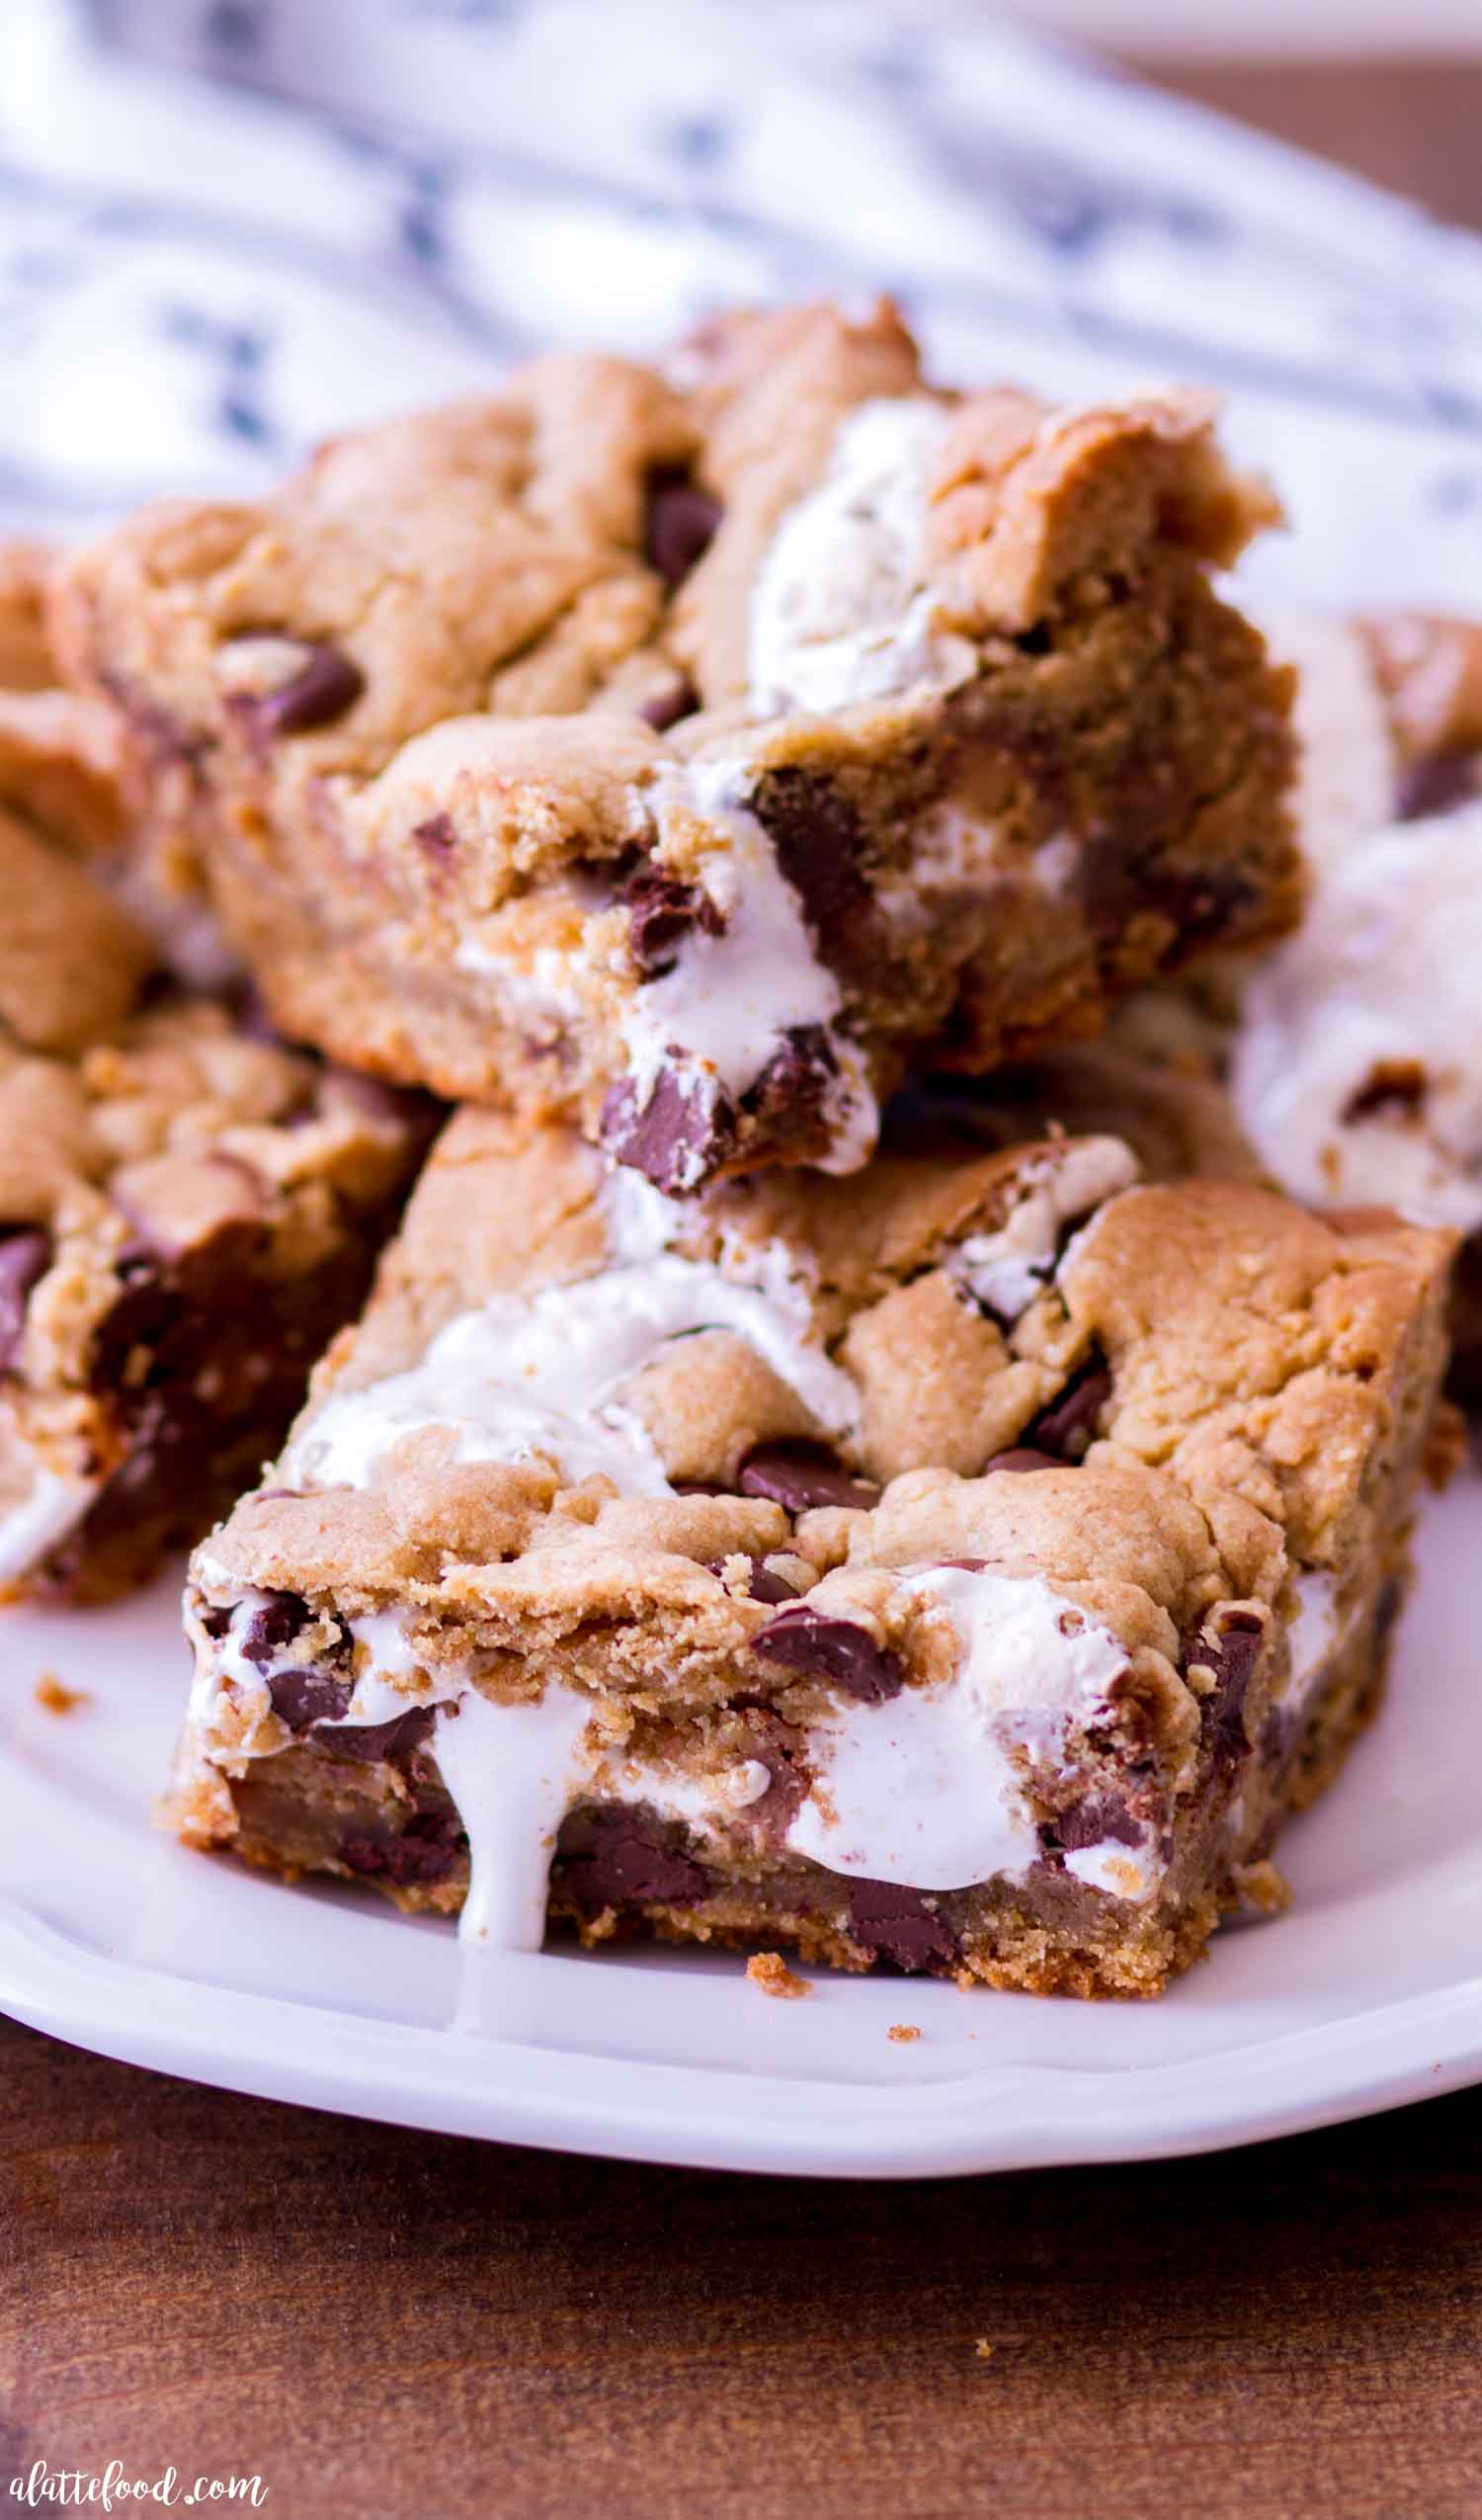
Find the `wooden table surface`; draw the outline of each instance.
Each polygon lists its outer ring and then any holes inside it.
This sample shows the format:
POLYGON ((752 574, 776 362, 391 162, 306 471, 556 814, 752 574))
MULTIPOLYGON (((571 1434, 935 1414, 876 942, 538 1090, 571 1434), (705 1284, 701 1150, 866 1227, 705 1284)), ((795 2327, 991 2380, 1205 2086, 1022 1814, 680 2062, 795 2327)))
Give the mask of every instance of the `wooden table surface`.
MULTIPOLYGON (((570 2160, 364 2126, 225 2095, 109 2064, 0 2021, 0 2478, 122 2464, 129 2478, 260 2476, 277 2520, 1273 2520, 1330 2512, 1354 2520, 1477 2520, 1482 2504, 1482 2092, 1321 2136, 1204 2161, 904 2188, 771 2182, 570 2160)), ((1170 80, 1482 223, 1482 66, 1358 72, 1163 67, 1170 80)))

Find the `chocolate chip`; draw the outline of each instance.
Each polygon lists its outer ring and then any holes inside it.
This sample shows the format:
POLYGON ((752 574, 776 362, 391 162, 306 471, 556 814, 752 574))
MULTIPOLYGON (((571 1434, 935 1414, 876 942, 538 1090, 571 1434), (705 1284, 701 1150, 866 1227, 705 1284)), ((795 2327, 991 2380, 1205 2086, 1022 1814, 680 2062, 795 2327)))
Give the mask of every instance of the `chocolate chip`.
POLYGON ((1112 1372, 1100 1352, 1096 1352, 1078 1369, 1057 1398, 1026 1428, 1024 1449, 1050 1456, 1060 1465, 1077 1463, 1083 1458, 1096 1434, 1096 1421, 1112 1392, 1112 1372))
POLYGON ((274 1711, 290 1731, 301 1734, 318 1722, 336 1724, 345 1715, 353 1693, 353 1683, 319 1666, 282 1670, 269 1676, 268 1685, 274 1711))
POLYGON ((774 1500, 795 1515, 814 1507, 851 1507, 869 1509, 879 1502, 880 1487, 853 1475, 831 1446, 808 1438, 790 1438, 758 1445, 742 1463, 738 1483, 741 1494, 774 1500))
POLYGON ((214 1640, 219 1640, 229 1632, 232 1616, 231 1608, 208 1605, 204 1605, 199 1614, 201 1627, 206 1635, 214 1640))
POLYGON ((1411 1058, 1376 1060, 1361 1085, 1345 1106, 1341 1119, 1348 1125, 1368 1117, 1380 1117, 1395 1122, 1417 1121, 1423 1110, 1428 1090, 1428 1076, 1422 1061, 1411 1058))
POLYGON ((825 1129, 825 1106, 830 1089, 838 1074, 838 1063, 826 1032, 818 1025, 791 1027, 743 1099, 746 1114, 775 1132, 783 1132, 792 1136, 825 1129))
POLYGON ((1008 1449, 990 1458, 984 1466, 983 1475, 995 1472, 1027 1472, 1047 1468, 1060 1468, 1066 1466, 1062 1456, 1025 1446, 1008 1449))
POLYGON ((762 774, 751 800, 752 810, 770 838, 782 873, 799 895, 808 919, 822 943, 837 942, 841 930, 872 896, 860 869, 864 837, 857 809, 835 781, 816 771, 785 765, 762 774))
POLYGON ((694 479, 688 467, 681 465, 653 466, 647 480, 643 546, 645 558, 671 588, 677 587, 702 556, 714 537, 723 513, 721 503, 694 479))
POLYGON ((848 1885, 852 1929, 856 1940, 877 1957, 884 1958, 906 1973, 949 1967, 956 1959, 956 1943, 943 1920, 928 1906, 922 1892, 908 1887, 859 1878, 848 1885))
POLYGON ((466 1841, 455 1815, 443 1813, 414 1813, 402 1831, 394 1836, 347 1835, 338 1848, 340 1859, 350 1870, 366 1878, 390 1880, 396 1887, 412 1887, 444 1880, 453 1872, 466 1841))
POLYGON ((0 1225, 0 1372, 6 1369, 16 1356, 24 1330, 27 1305, 33 1288, 50 1265, 54 1248, 51 1236, 45 1230, 28 1225, 0 1225))
POLYGON ((1039 1829, 1040 1844, 1047 1848, 1074 1851, 1112 1841, 1131 1846, 1142 1845, 1145 1829, 1122 1799, 1114 1795, 1087 1796, 1058 1814, 1054 1821, 1039 1829))
POLYGON ((1213 1760, 1223 1765, 1245 1757, 1249 1748, 1244 1720, 1245 1703, 1264 1640, 1264 1623, 1255 1612, 1231 1611, 1225 1617, 1212 1647, 1201 1636, 1187 1656, 1187 1663, 1206 1666, 1214 1672, 1214 1685, 1202 1698, 1200 1708, 1201 1732, 1213 1760))
POLYGON ((1240 924, 1258 896, 1247 877, 1224 867, 1192 869, 1160 863, 1158 854, 1137 843, 1129 846, 1125 833, 1111 833, 1083 843, 1073 881, 1074 893, 1094 931, 1105 936, 1116 935, 1140 914, 1156 910, 1178 932, 1167 958, 1172 964, 1196 945, 1216 941, 1240 924))
POLYGON ((317 1746, 333 1755, 363 1763, 403 1759, 425 1744, 434 1726, 435 1711, 432 1707, 416 1707, 375 1725, 345 1725, 332 1722, 322 1726, 317 1735, 317 1746))
POLYGON ((412 836, 433 864, 441 868, 446 867, 455 852, 457 841, 456 828, 450 813, 441 810, 413 827, 412 836))
POLYGON ((603 1142, 618 1160, 635 1167, 659 1189, 674 1195, 699 1188, 735 1150, 736 1120, 733 1107, 719 1085, 704 1076, 687 1078, 670 1068, 662 1072, 641 1109, 631 1081, 613 1087, 604 1104, 600 1132, 603 1142))
POLYGON ((641 705, 638 714, 655 732, 663 733, 700 707, 700 695, 688 679, 681 679, 641 705))
POLYGON ((1474 799, 1479 792, 1477 754, 1468 751, 1446 750, 1407 766, 1398 780, 1395 798, 1395 819, 1403 822, 1444 814, 1474 799))
POLYGON ((254 734, 263 739, 308 732, 336 720, 358 701, 366 687, 364 673, 344 651, 328 643, 305 643, 305 661, 296 673, 275 690, 253 695, 232 695, 235 703, 249 712, 254 734))
POLYGON ((724 931, 724 918, 707 892, 646 866, 627 878, 618 897, 628 912, 630 952, 639 973, 647 981, 673 969, 681 942, 696 930, 714 937, 724 931))
POLYGON ((752 1650, 765 1658, 788 1668, 829 1679, 848 1695, 864 1703, 879 1703, 897 1696, 904 1684, 904 1672, 896 1654, 878 1644, 868 1631, 853 1621, 828 1615, 802 1603, 783 1610, 752 1638, 752 1650))
MULTIPOLYGON (((761 1557, 751 1554, 746 1597, 766 1605, 773 1606, 796 1599, 799 1587, 766 1564, 761 1557)), ((720 1577, 725 1563, 721 1561, 708 1561, 708 1571, 720 1577)))
POLYGON ((710 1894, 710 1879, 704 1867, 680 1850, 667 1844, 637 1816, 624 1810, 587 1810, 568 1815, 562 1824, 557 1842, 562 1884, 580 1907, 590 1913, 624 1904, 656 1902, 689 1905, 700 1903, 710 1894))
POLYGON ((798 1587, 775 1570, 754 1561, 749 1579, 748 1590, 750 1598, 765 1605, 775 1606, 797 1598, 798 1587))
POLYGON ((314 1615, 305 1600, 291 1592, 280 1591, 272 1594, 254 1611, 243 1633, 240 1646, 241 1656, 261 1671, 282 1647, 291 1642, 310 1622, 314 1615))

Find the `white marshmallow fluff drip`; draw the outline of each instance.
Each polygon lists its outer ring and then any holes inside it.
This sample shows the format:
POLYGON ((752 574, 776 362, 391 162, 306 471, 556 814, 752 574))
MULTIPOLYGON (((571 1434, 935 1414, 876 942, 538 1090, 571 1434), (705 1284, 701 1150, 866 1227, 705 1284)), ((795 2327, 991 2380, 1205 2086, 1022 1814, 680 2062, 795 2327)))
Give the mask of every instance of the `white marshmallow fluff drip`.
MULTIPOLYGON (((664 769, 655 786, 654 805, 661 842, 670 818, 679 812, 705 823, 715 836, 700 880, 720 917, 716 934, 697 925, 679 940, 671 968, 640 986, 624 1022, 624 1042, 638 1108, 644 1108, 663 1074, 674 1071, 697 1084, 705 1078, 736 1100, 755 1085, 791 1031, 814 1027, 826 1037, 837 1068, 823 1101, 831 1144, 823 1168, 851 1171, 867 1158, 877 1136, 878 1113, 860 1049, 838 1029, 843 1003, 839 982, 818 955, 798 894, 780 869, 772 841, 746 800, 752 773, 743 761, 722 760, 664 769)), ((704 1155, 696 1151, 697 1181, 703 1171, 704 1155)))
POLYGON ((938 594, 926 584, 925 531, 933 472, 952 417, 948 408, 924 395, 877 399, 859 406, 841 424, 823 478, 782 519, 761 567, 751 603, 748 661, 751 708, 760 716, 797 710, 823 714, 924 685, 945 692, 970 679, 978 663, 972 642, 944 628, 938 594))
POLYGON ((1391 1205, 1417 1222, 1475 1230, 1482 1222, 1482 806, 1480 801, 1445 815, 1389 828, 1360 841, 1319 877, 1303 928, 1265 961, 1248 985, 1231 1070, 1238 1116, 1263 1161, 1287 1192, 1307 1202, 1391 1205))
POLYGON ((1052 1280, 1062 1257, 1061 1242, 1067 1228, 1085 1220, 1107 1200, 1131 1186, 1138 1179, 1138 1160, 1121 1140, 1109 1136, 1067 1141, 1025 1164, 1017 1199, 1003 1224, 993 1231, 967 1236, 947 1261, 948 1275, 980 1304, 1003 1321, 1014 1321, 1052 1280))
POLYGON ((1041 1578, 942 1567, 905 1577, 902 1588, 925 1610, 947 1622, 953 1634, 957 1661, 951 1677, 873 1704, 846 1702, 808 1736, 811 1787, 788 1829, 788 1845, 831 1871, 934 1891, 960 1889, 998 1878, 1024 1880, 1040 1853, 1037 1824, 1025 1795, 1016 1750, 1053 1761, 1062 1755, 1068 1724, 1094 1721, 1107 1707, 1112 1686, 1126 1669, 1127 1652, 1111 1631, 1053 1591, 1041 1578))

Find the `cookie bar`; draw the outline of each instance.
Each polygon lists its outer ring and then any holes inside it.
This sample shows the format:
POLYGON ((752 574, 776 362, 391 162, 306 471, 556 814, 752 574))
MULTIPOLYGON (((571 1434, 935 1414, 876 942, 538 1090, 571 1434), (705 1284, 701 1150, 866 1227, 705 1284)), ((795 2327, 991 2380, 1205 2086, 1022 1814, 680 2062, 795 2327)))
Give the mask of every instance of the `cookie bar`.
POLYGON ((591 1940, 641 1927, 680 1940, 795 1945, 805 1957, 857 1970, 875 1962, 1048 1992, 1151 1994, 1200 1951, 1224 1905, 1278 1888, 1266 1860, 1280 1814, 1324 1784, 1374 1700, 1405 1576, 1411 1494, 1440 1378, 1449 1237, 1370 1217, 1324 1224, 1248 1183, 1138 1186, 1129 1150, 1111 1136, 988 1144, 961 1108, 933 1131, 920 1111, 866 1171, 842 1179, 778 1170, 674 1202, 565 1132, 465 1109, 435 1149, 360 1327, 335 1344, 278 1466, 195 1554, 186 1608, 198 1665, 171 1806, 183 1836, 273 1868, 368 1881, 407 1909, 457 1910, 472 1941, 529 1948, 555 1916, 591 1940))
POLYGON ((1291 924, 1300 883, 1286 813, 1288 678, 1209 580, 1275 511, 1217 453, 1208 398, 1180 392, 1108 407, 1050 407, 1012 389, 955 396, 924 385, 915 347, 888 307, 859 324, 822 308, 718 322, 661 372, 595 357, 541 361, 493 397, 337 442, 267 505, 157 508, 70 565, 55 606, 69 671, 128 714, 151 810, 199 830, 219 906, 285 1033, 392 1077, 578 1126, 668 1193, 773 1161, 850 1170, 871 1151, 879 1096, 922 1051, 964 1071, 1096 1025, 1110 995, 1209 944, 1250 944, 1291 924))
POLYGON ((194 986, 218 986, 237 969, 206 901, 199 858, 188 829, 156 816, 145 831, 129 815, 125 724, 108 700, 64 690, 48 619, 54 556, 35 546, 0 544, 0 881, 8 910, 0 945, 0 1022, 18 1030, 18 1008, 24 1001, 33 1046, 68 1053, 104 1034, 131 1002, 140 971, 158 965, 194 986), (47 1031, 43 989, 26 976, 39 964, 58 1001, 59 1026, 47 1031), (63 863, 47 868, 43 853, 63 863))
POLYGON ((415 1101, 254 1036, 213 1000, 143 988, 154 958, 149 942, 72 861, 0 818, 0 875, 10 907, 0 930, 0 1592, 24 1588, 80 1601, 105 1599, 147 1577, 168 1548, 196 1539, 257 1473, 301 1399, 310 1367, 332 1333, 356 1311, 431 1131, 415 1101))
POLYGON ((1312 1205, 1385 1204, 1422 1222, 1458 1228, 1466 1238, 1457 1278, 1453 1388, 1482 1395, 1482 1009, 1475 984, 1482 947, 1482 628, 1458 622, 1392 617, 1362 624, 1310 626, 1281 639, 1302 668, 1297 719, 1303 736, 1300 830, 1316 879, 1303 929, 1252 968, 1216 1015, 1228 1015, 1227 1063, 1234 1113, 1263 1167, 1290 1194, 1312 1205))

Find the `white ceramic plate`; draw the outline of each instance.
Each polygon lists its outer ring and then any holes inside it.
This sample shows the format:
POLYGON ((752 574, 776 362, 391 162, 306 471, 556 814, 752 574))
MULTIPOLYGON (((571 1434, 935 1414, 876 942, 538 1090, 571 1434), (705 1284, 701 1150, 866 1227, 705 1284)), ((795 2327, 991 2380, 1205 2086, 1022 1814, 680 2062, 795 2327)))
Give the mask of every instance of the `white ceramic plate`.
POLYGON ((593 1956, 566 1949, 507 1960, 467 1959, 449 1927, 404 1918, 368 1892, 285 1886, 221 1859, 191 1856, 149 1827, 149 1799, 164 1775, 186 1677, 172 1584, 114 1614, 0 1613, 0 2007, 56 2036, 127 2060, 252 2093, 433 2129, 603 2154, 744 2169, 887 2177, 1151 2156, 1217 2147, 1357 2116, 1482 2079, 1482 1655, 1475 1635, 1475 1536, 1482 1485, 1468 1473, 1423 1517, 1421 1581, 1401 1628, 1389 1707, 1325 1804, 1292 1827, 1280 1850, 1297 1894, 1286 1918, 1219 1935, 1210 1958, 1156 2005, 1085 2005, 955 1989, 924 1980, 815 1977, 805 2001, 770 2001, 746 1980, 740 1959, 630 1948, 593 1956), (61 1719, 37 1704, 36 1682, 48 1670, 91 1700, 61 1719), (901 2022, 920 2028, 912 2043, 887 2036, 901 2022))

